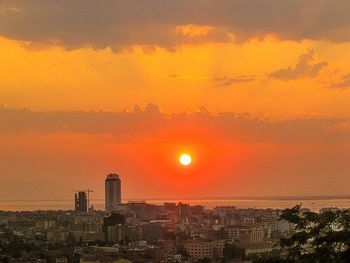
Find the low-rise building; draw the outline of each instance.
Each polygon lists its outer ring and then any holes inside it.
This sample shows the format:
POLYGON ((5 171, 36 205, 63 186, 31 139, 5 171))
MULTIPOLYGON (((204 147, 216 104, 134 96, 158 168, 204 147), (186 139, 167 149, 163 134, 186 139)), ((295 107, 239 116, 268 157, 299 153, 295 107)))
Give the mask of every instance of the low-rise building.
POLYGON ((237 225, 235 226, 228 226, 226 227, 227 239, 229 239, 233 241, 238 241, 242 243, 249 243, 253 244, 258 243, 262 243, 264 238, 264 233, 263 228, 259 225, 245 226, 241 226, 237 225))
POLYGON ((222 258, 223 256, 223 251, 225 243, 225 241, 223 240, 206 241, 200 240, 192 240, 184 243, 184 247, 187 252, 192 259, 198 259, 207 258, 211 259, 218 258, 222 258))

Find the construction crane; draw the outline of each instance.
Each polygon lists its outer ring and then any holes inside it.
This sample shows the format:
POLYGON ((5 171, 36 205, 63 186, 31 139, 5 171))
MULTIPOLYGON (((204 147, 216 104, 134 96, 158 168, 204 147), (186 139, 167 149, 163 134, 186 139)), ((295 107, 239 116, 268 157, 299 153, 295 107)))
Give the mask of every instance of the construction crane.
POLYGON ((71 190, 76 193, 80 192, 84 192, 87 193, 87 208, 89 212, 90 206, 90 193, 95 191, 92 191, 94 190, 89 189, 85 190, 71 190))

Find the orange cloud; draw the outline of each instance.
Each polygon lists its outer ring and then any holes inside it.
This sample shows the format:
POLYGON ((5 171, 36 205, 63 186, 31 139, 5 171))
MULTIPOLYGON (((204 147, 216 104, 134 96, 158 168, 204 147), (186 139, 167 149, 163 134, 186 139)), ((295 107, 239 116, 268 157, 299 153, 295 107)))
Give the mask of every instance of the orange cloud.
POLYGON ((323 68, 325 68, 328 64, 329 63, 324 61, 320 62, 315 62, 315 51, 311 49, 309 49, 306 53, 299 56, 297 64, 294 67, 290 66, 287 68, 278 70, 270 74, 270 77, 278 79, 289 80, 301 78, 312 78, 317 76, 323 68))
POLYGON ((194 37, 206 35, 214 30, 214 27, 210 26, 206 26, 191 24, 187 24, 189 25, 184 25, 176 26, 176 32, 185 36, 194 37))

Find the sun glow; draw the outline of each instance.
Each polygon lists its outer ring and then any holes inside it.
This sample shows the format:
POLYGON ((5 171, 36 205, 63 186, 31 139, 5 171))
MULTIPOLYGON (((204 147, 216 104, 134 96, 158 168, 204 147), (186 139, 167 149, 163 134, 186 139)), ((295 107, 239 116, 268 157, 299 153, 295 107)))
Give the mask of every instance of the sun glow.
POLYGON ((181 165, 186 166, 190 165, 192 161, 192 159, 190 155, 188 154, 182 154, 179 159, 179 163, 180 161, 181 165))

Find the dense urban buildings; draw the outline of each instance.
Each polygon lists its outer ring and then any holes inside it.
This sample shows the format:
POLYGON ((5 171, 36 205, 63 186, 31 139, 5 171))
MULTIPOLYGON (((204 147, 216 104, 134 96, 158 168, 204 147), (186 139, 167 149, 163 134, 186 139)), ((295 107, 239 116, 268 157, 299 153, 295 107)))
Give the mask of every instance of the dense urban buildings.
MULTIPOLYGON (((162 205, 150 204, 144 201, 130 201, 126 203, 121 203, 121 182, 119 176, 115 174, 109 174, 105 180, 106 192, 106 211, 88 209, 88 192, 80 191, 75 194, 75 209, 68 211, 48 211, 16 212, 0 211, 0 262, 60 263, 81 262, 162 262, 167 263, 218 262, 254 262, 270 255, 278 255, 280 238, 287 237, 294 233, 294 225, 280 217, 282 211, 277 209, 240 209, 233 206, 218 206, 213 209, 208 209, 200 205, 192 205, 184 203, 167 202, 162 205)), ((320 214, 339 210, 336 208, 323 208, 320 214)), ((334 227, 333 231, 342 230, 334 227)))
POLYGON ((208 259, 212 262, 221 262, 225 257, 224 247, 229 244, 239 248, 242 253, 240 258, 251 259, 270 252, 280 236, 289 233, 290 229, 284 226, 288 223, 280 224, 279 210, 244 209, 238 209, 234 207, 216 207, 213 211, 202 206, 179 203, 164 203, 164 205, 156 205, 143 202, 127 202, 119 205, 123 208, 117 212, 93 211, 62 211, 0 212, 0 242, 9 242, 6 240, 19 239, 26 244, 31 248, 29 252, 14 254, 4 246, 4 251, 10 253, 12 257, 17 256, 26 262, 79 262, 72 259, 80 258, 80 262, 113 262, 119 259, 125 259, 135 262, 196 262, 204 258, 208 259), (268 222, 262 219, 269 218, 268 222), (282 229, 277 228, 281 225, 282 229))
POLYGON ((105 211, 107 212, 116 211, 121 203, 121 181, 118 174, 110 174, 106 176, 105 185, 105 211))

